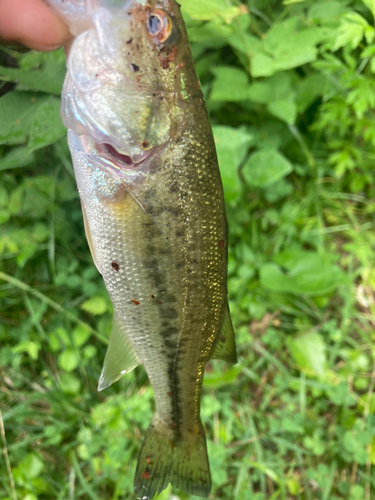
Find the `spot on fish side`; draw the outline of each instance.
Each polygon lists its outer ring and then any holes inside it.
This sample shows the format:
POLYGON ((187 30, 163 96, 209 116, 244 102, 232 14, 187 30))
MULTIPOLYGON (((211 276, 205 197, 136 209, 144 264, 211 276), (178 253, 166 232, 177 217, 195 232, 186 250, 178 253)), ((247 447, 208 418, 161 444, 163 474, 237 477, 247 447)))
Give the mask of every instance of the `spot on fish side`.
POLYGON ((143 479, 149 479, 151 478, 151 474, 149 470, 147 469, 146 468, 145 472, 142 473, 141 476, 143 479))

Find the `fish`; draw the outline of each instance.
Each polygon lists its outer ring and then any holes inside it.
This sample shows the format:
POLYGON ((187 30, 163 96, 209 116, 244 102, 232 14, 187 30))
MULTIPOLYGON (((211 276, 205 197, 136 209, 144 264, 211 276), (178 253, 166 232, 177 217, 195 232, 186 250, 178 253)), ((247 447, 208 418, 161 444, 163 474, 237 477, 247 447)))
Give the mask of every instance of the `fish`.
POLYGON ((220 359, 234 365, 237 361, 235 339, 227 300, 227 269, 228 233, 223 191, 211 127, 179 5, 175 0, 45 0, 69 26, 75 40, 67 50, 67 71, 62 94, 61 116, 66 127, 82 209, 87 240, 95 264, 103 278, 114 308, 113 325, 98 388, 100 392, 140 364, 145 368, 154 392, 156 409, 140 450, 134 480, 134 492, 139 499, 150 499, 170 484, 188 493, 207 498, 212 487, 205 434, 200 415, 200 403, 205 366, 210 359, 220 359))

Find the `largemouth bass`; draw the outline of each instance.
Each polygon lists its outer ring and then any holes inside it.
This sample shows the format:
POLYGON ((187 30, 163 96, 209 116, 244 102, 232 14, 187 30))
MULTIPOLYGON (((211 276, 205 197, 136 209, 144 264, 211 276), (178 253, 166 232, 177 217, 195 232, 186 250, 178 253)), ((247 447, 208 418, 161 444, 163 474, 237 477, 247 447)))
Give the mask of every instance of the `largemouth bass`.
POLYGON ((236 363, 235 341, 227 301, 227 227, 222 187, 211 129, 196 73, 180 8, 175 0, 49 0, 49 4, 60 14, 76 37, 69 51, 66 77, 62 98, 62 116, 66 126, 82 207, 87 238, 95 264, 103 277, 114 307, 113 327, 98 390, 104 389, 139 364, 143 364, 155 393, 156 411, 146 435, 139 455, 134 488, 138 498, 149 499, 165 488, 169 483, 191 494, 208 496, 211 484, 205 437, 200 417, 200 399, 205 365, 213 357, 236 363))

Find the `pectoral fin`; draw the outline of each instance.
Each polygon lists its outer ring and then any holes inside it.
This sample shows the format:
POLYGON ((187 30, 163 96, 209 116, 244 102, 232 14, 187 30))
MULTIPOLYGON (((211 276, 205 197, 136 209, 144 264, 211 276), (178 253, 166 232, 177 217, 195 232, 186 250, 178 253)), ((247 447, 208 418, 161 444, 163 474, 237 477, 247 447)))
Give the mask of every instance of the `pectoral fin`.
POLYGON ((86 237, 93 260, 95 265, 100 273, 101 273, 100 268, 99 270, 98 263, 96 257, 94 248, 91 235, 89 226, 83 202, 81 201, 82 212, 83 216, 84 226, 86 237))
POLYGON ((98 391, 101 391, 109 386, 127 373, 128 373, 141 363, 139 361, 126 335, 122 330, 116 317, 114 315, 112 331, 110 335, 109 344, 105 358, 103 367, 98 386, 98 391))
POLYGON ((237 364, 237 357, 235 339, 233 327, 230 315, 229 307, 227 302, 225 309, 224 318, 222 326, 215 349, 212 358, 217 359, 223 360, 231 364, 237 364))

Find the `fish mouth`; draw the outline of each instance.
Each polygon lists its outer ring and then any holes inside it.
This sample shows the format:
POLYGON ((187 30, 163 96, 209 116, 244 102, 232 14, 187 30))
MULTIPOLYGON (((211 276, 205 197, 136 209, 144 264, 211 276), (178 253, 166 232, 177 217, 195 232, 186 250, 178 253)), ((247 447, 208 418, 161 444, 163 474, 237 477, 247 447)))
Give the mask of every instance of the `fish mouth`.
POLYGON ((148 175, 160 166, 159 162, 155 161, 165 149, 168 146, 169 140, 162 144, 151 148, 139 155, 137 155, 133 158, 129 155, 118 151, 112 144, 105 142, 101 143, 93 142, 91 148, 91 158, 103 168, 121 178, 141 178, 148 175))
POLYGON ((141 156, 137 155, 137 159, 133 160, 131 156, 120 152, 110 143, 95 143, 95 148, 98 156, 108 167, 108 162, 112 163, 114 167, 120 170, 125 171, 123 170, 129 171, 133 170, 140 166, 149 156, 153 150, 146 151, 141 156))
POLYGON ((111 159, 115 162, 125 166, 128 168, 133 168, 136 163, 130 156, 119 152, 114 146, 108 143, 104 143, 100 144, 97 143, 96 145, 98 152, 110 159, 111 159))

